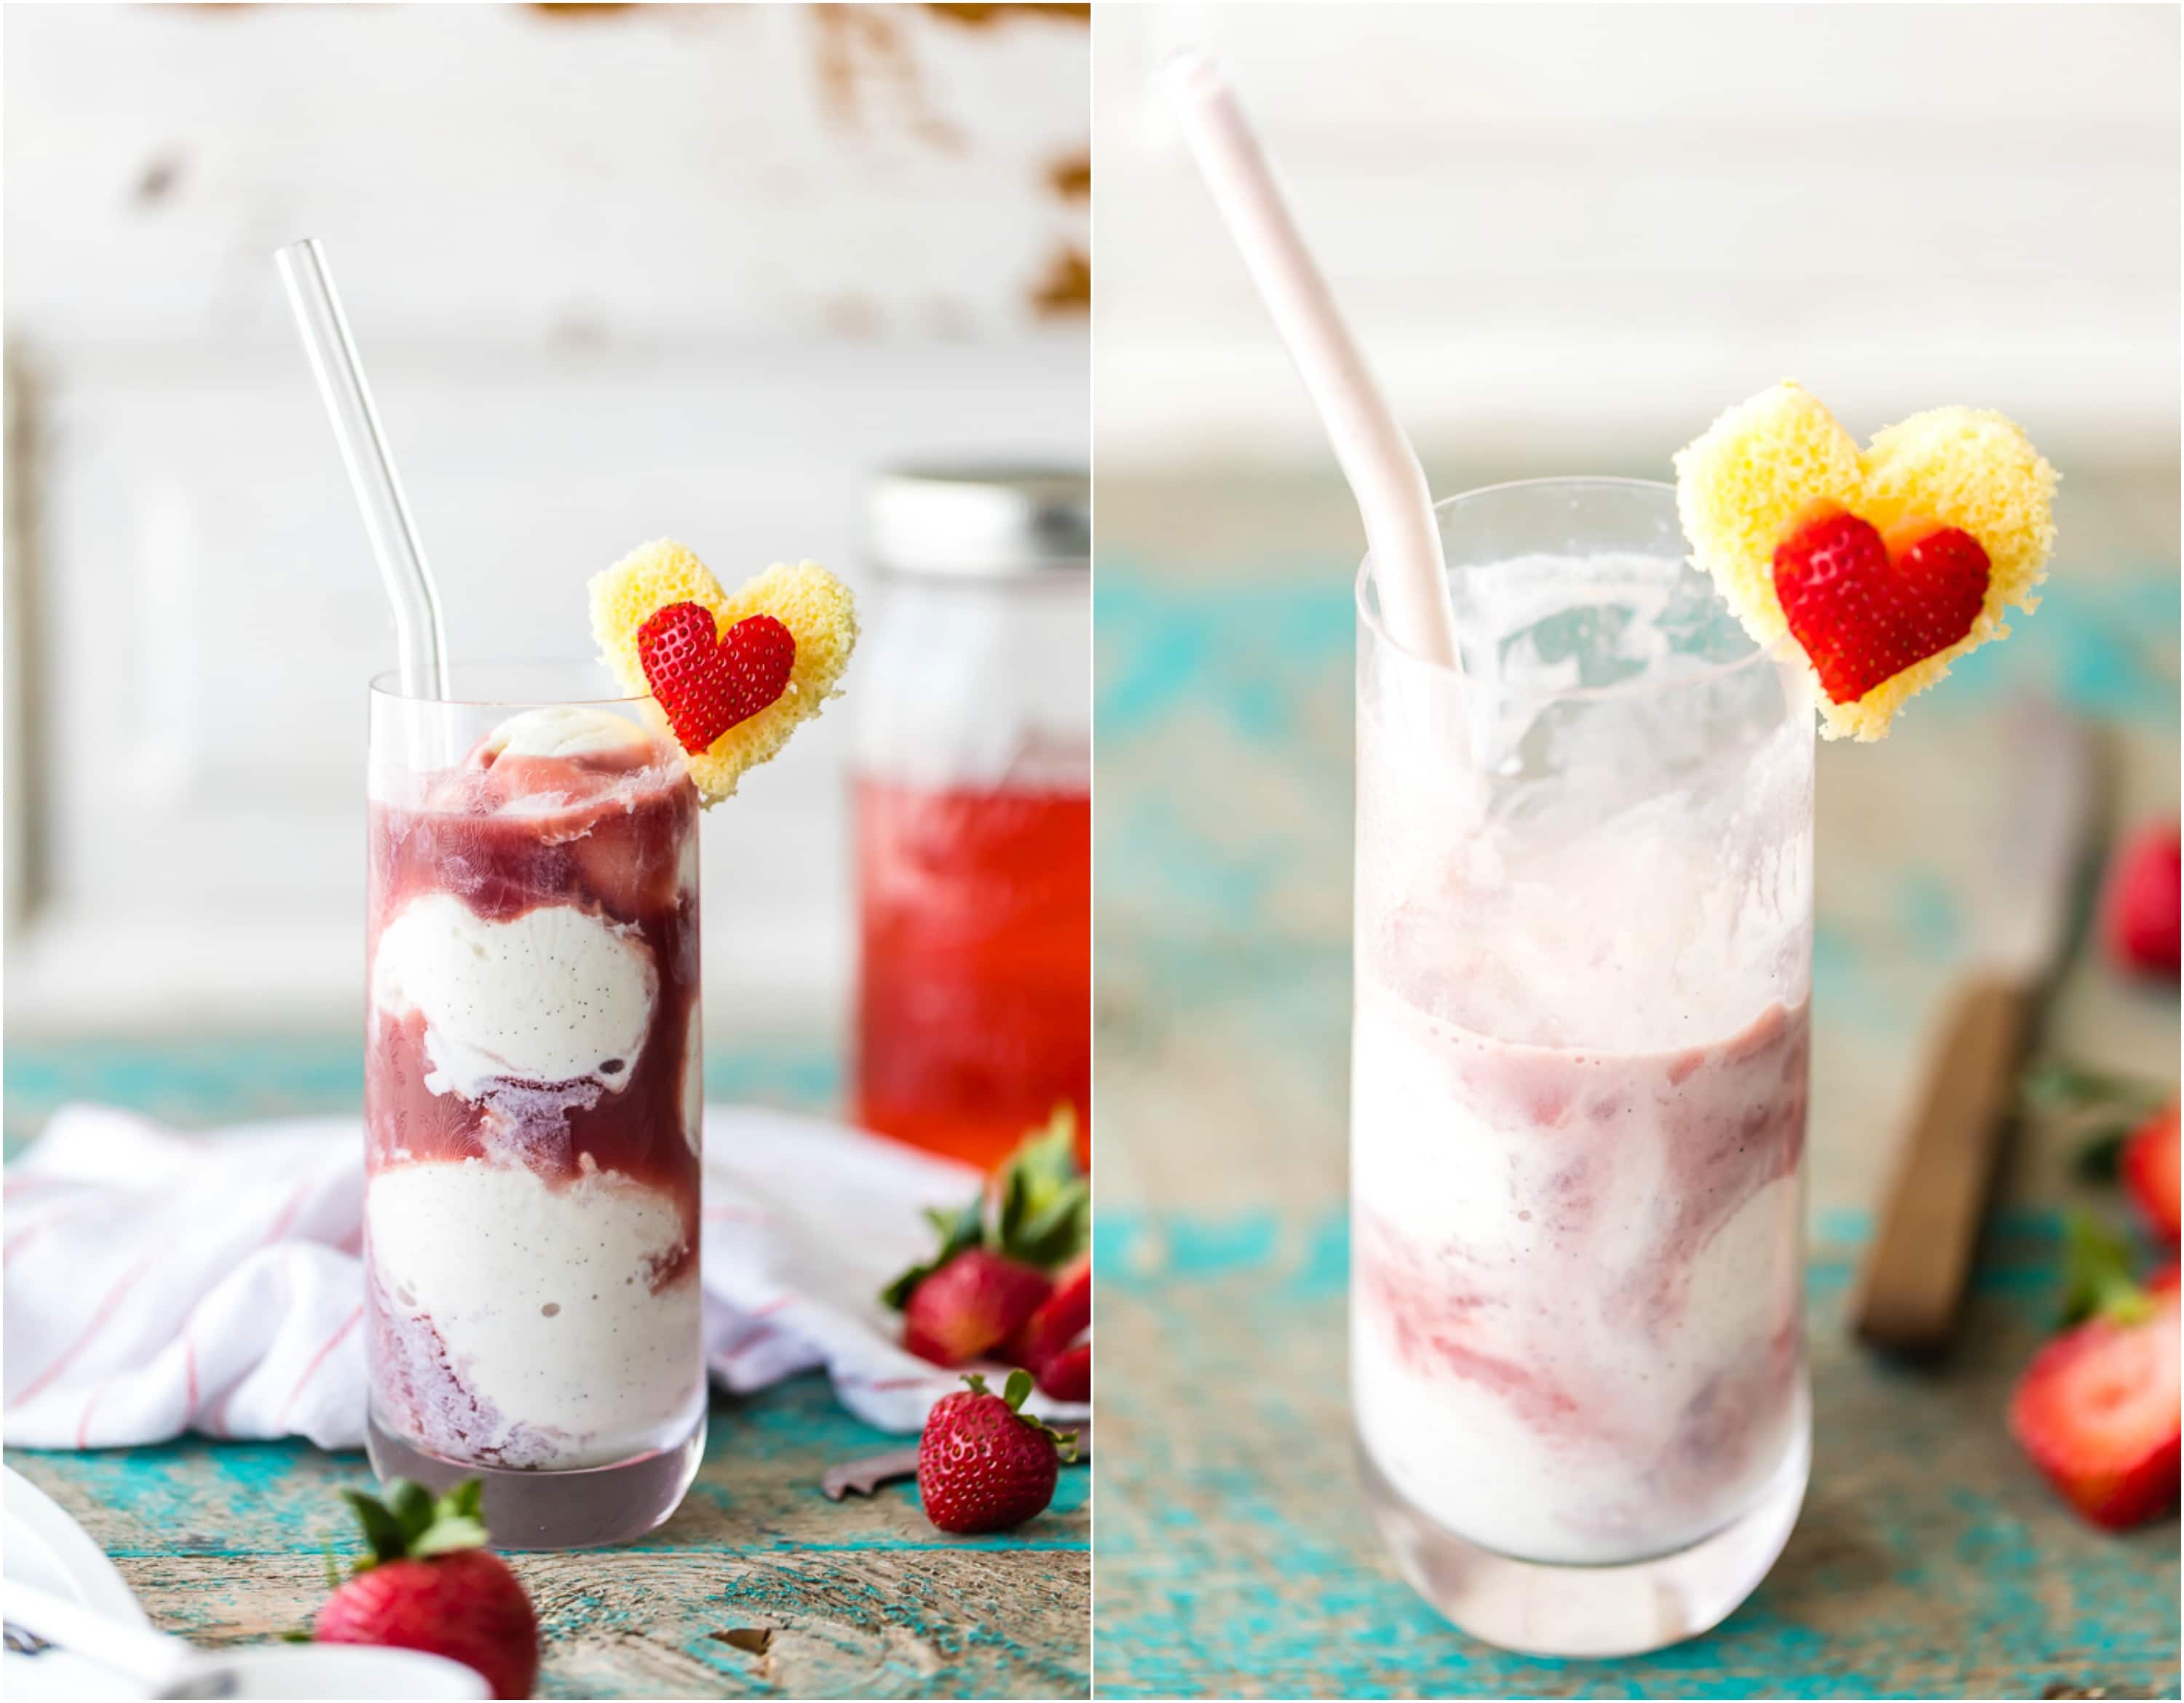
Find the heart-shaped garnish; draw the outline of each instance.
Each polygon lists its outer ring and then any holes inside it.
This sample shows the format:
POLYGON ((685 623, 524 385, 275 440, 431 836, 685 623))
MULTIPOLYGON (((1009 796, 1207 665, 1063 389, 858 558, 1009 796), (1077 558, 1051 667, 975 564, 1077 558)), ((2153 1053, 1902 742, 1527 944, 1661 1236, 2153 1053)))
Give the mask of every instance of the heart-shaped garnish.
POLYGON ((854 600, 848 588, 816 563, 774 564, 729 593, 690 550, 670 539, 640 545, 591 580, 588 589, 592 626, 603 662, 632 696, 652 692, 656 707, 688 751, 688 769, 702 803, 709 807, 733 796, 742 775, 778 754, 797 729, 837 695, 858 636, 854 600), (657 645, 641 638, 658 622, 657 645), (724 694, 717 681, 722 673, 733 677, 724 694))
POLYGON ((638 657, 649 685, 682 745, 694 756, 706 751, 724 732, 776 702, 788 687, 795 657, 795 639, 783 623, 769 615, 755 615, 738 621, 717 637, 715 617, 696 602, 677 602, 658 609, 641 627, 636 638, 638 657))
POLYGON ((1953 663, 1981 645, 2007 636, 2008 611, 2034 610, 2055 536, 2051 508, 2058 476, 2016 424, 1998 413, 1952 405, 1926 410, 1879 432, 1863 449, 1814 395, 1786 382, 1731 408, 1675 457, 1678 508, 1694 564, 1711 577, 1727 606, 1759 645, 1770 647, 1790 633, 1810 664, 1825 736, 1880 739, 1908 701, 1945 678, 1953 663), (1844 516, 1806 536, 1821 516, 1844 516))
POLYGON ((1917 523, 1900 528, 1886 539, 1868 520, 1825 505, 1795 527, 1774 552, 1773 580, 1790 632, 1806 652, 1827 695, 1836 704, 1853 703, 1875 686, 1965 638, 1981 609, 1990 578, 1990 559, 1977 540, 1961 529, 1917 523))

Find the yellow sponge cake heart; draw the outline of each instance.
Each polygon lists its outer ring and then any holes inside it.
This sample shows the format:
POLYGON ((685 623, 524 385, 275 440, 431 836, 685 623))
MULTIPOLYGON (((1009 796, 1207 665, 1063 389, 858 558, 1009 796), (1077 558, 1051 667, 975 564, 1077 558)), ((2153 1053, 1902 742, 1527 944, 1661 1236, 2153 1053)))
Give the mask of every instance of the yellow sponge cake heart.
POLYGON ((724 636, 752 617, 769 617, 786 628, 794 644, 794 659, 778 696, 719 734, 703 750, 688 752, 688 768, 704 801, 710 806, 732 795, 744 772, 775 756, 798 725, 817 714, 836 692, 859 634, 853 598, 842 582, 816 563, 775 564, 730 595, 691 550, 671 539, 641 546, 590 581, 592 629, 604 659, 621 684, 633 695, 654 693, 640 650, 639 634, 656 615, 678 605, 696 605, 712 616, 718 634, 724 636))
POLYGON ((1814 672, 1825 736, 1878 740, 1908 700, 1945 678, 1953 660, 2008 633, 2007 610, 2034 610, 2054 538, 2051 509, 2058 476, 2016 424, 2000 413, 1952 406, 1924 411, 1878 433, 1864 450, 1809 392, 1786 382, 1731 408, 1675 458, 1680 513, 1695 563, 1711 576, 1730 609, 1760 644, 1773 645, 1788 633, 1814 672))

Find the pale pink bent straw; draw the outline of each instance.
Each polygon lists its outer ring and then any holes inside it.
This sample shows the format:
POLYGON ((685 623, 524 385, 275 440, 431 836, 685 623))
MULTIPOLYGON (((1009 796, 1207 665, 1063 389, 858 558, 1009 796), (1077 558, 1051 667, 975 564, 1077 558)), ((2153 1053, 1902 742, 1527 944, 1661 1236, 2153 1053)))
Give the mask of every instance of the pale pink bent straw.
POLYGON ((1171 57, 1160 74, 1207 187, 1314 402, 1361 513, 1389 634, 1407 650, 1461 673, 1439 530, 1418 455, 1389 408, 1362 352, 1351 335, 1272 176, 1269 165, 1219 66, 1201 53, 1185 50, 1171 57))

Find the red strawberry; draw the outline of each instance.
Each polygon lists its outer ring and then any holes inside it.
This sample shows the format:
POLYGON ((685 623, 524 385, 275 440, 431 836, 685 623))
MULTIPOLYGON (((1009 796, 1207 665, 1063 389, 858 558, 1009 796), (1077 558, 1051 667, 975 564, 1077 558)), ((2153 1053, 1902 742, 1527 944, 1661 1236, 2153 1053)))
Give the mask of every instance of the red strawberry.
POLYGON ((424 1651, 466 1664, 487 1679, 498 1699, 528 1698, 538 1678, 541 1652, 536 1615, 523 1587, 504 1560, 483 1548, 487 1534, 479 1517, 482 1486, 478 1480, 465 1481, 436 1502, 422 1486, 398 1479, 389 1485, 387 1501, 355 1491, 343 1493, 358 1515, 371 1550, 337 1587, 315 1618, 313 1636, 319 1642, 393 1646, 424 1651))
POLYGON ((738 622, 716 642, 716 627, 712 613, 695 602, 666 605, 648 618, 638 633, 638 653, 646 679, 683 747, 694 754, 705 752, 722 733, 778 701, 787 688, 795 656, 794 636, 772 615, 754 615, 738 622))
MULTIPOLYGON (((1065 1110, 1021 1145, 1007 1164, 959 1209, 930 1209, 925 1215, 941 1237, 935 1254, 900 1273, 881 1294, 885 1304, 905 1312, 905 1347, 941 1365, 957 1365, 1013 1342, 1053 1291, 1047 1273, 1077 1257, 1087 1245, 1090 1208, 1089 1187, 1074 1159, 1074 1120, 1065 1110)), ((1082 1324, 1055 1340, 1063 1347, 1082 1324)), ((1089 1318, 1089 1287, 1081 1304, 1089 1318)))
POLYGON ((2178 1104, 2173 1101, 2133 1131, 2121 1152, 2118 1170, 2127 1189, 2155 1232, 2172 1245, 2180 1240, 2180 1152, 2178 1104))
POLYGON ((2111 863, 2103 903, 2104 930, 2110 954, 2119 968, 2138 975, 2178 978, 2180 965, 2180 911, 2184 909, 2184 847, 2175 824, 2143 828, 2124 844, 2111 863))
POLYGON ((1091 1283, 1089 1253, 1080 1254, 1055 1278, 1054 1290, 1006 1345, 1005 1358, 1042 1376, 1046 1364, 1090 1327, 1091 1317, 1091 1283))
POLYGON ((920 1440, 917 1481, 927 1516, 941 1530, 966 1535, 1017 1527, 1046 1509, 1053 1498, 1060 1458, 1075 1459, 1076 1435, 1058 1432, 1019 1411, 1033 1385, 1030 1375, 1020 1370, 1011 1372, 1003 1395, 991 1393, 978 1374, 966 1376, 967 1389, 943 1398, 932 1407, 920 1440))
POLYGON ((1900 529, 1886 540, 1870 522, 1841 510, 1830 509, 1797 523, 1774 551, 1774 583, 1791 632, 1805 650, 1831 701, 1852 703, 1894 675, 1958 642, 1969 634, 1984 601, 1991 568, 1986 551, 1962 529, 1922 525, 1900 529))
POLYGON ((2062 1494, 2096 1524, 2118 1530, 2159 1516, 2176 1505, 2179 1488, 2181 1407, 2184 1407, 2184 1381, 2180 1380, 2178 1301, 2172 1289, 2157 1298, 2136 1290, 2137 1307, 2106 1310, 2046 1345, 2033 1360, 2014 1392, 2008 1410, 2009 1428, 2028 1455, 2062 1494))
POLYGON ((1091 1347, 1089 1338, 1047 1360, 1039 1376, 1039 1388, 1055 1400, 1081 1404, 1089 1401, 1091 1395, 1091 1347))
POLYGON ((1052 1285, 1044 1273, 983 1247, 966 1249, 918 1284, 905 1306, 904 1344, 910 1351, 939 1365, 953 1366, 975 1359, 1003 1343, 1026 1323, 1049 1295, 1052 1285))

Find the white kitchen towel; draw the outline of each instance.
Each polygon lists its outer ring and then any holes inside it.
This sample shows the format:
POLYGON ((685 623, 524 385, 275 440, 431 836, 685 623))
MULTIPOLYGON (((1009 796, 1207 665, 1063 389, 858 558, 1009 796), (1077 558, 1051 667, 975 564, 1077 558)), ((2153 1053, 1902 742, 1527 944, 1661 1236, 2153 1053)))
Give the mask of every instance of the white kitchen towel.
MULTIPOLYGON (((290 1120, 187 1135, 110 1107, 65 1106, 4 1179, 4 1403, 0 1429, 11 1446, 75 1448, 143 1444, 192 1431, 222 1438, 301 1435, 327 1449, 360 1445, 365 1411, 360 1249, 363 1191, 361 1128, 354 1119, 290 1120)), ((847 1127, 759 1108, 707 1107, 702 1259, 707 1355, 715 1376, 731 1391, 754 1391, 800 1371, 824 1366, 846 1408, 883 1430, 916 1431, 933 1400, 961 1386, 956 1376, 905 1352, 878 1290, 933 1243, 922 1209, 960 1206, 978 1186, 974 1171, 847 1127)), ((1084 1412, 1045 1404, 1050 1416, 1084 1412)))

